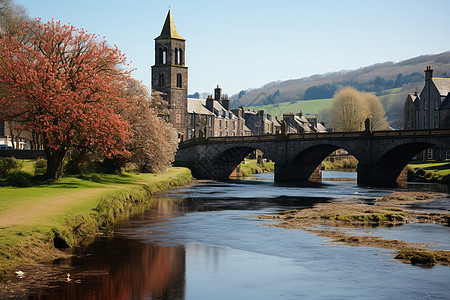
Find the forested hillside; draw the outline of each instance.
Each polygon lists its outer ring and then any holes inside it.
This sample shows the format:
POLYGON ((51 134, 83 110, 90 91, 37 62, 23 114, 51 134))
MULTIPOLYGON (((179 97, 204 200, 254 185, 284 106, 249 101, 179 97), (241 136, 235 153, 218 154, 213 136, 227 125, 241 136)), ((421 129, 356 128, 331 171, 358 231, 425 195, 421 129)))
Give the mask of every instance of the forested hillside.
POLYGON ((424 71, 427 65, 431 65, 434 71, 434 77, 450 77, 450 51, 439 54, 420 56, 396 63, 392 62, 386 62, 350 71, 335 72, 321 75, 314 75, 309 77, 284 81, 271 82, 258 89, 244 90, 238 94, 231 96, 232 107, 269 105, 278 108, 280 103, 287 102, 291 103, 299 101, 318 99, 327 99, 332 98, 335 92, 344 87, 350 86, 362 91, 375 93, 380 99, 387 113, 389 121, 394 122, 401 117, 401 110, 407 94, 422 89, 424 82, 424 71))

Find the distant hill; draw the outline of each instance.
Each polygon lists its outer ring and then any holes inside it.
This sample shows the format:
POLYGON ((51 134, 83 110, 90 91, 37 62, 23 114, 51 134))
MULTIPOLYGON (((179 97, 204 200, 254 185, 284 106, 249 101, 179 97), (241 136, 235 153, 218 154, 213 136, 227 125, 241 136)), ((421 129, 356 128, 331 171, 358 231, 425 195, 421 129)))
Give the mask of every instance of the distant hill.
POLYGON ((232 107, 272 105, 273 107, 280 106, 280 103, 332 98, 335 92, 344 86, 351 86, 359 90, 374 93, 380 98, 388 115, 388 119, 393 122, 400 118, 399 114, 408 93, 421 90, 424 83, 424 71, 429 64, 434 70, 433 77, 450 77, 450 51, 439 54, 420 56, 396 63, 392 62, 381 63, 361 68, 356 70, 336 72, 296 79, 268 83, 260 88, 242 91, 230 97, 232 107))

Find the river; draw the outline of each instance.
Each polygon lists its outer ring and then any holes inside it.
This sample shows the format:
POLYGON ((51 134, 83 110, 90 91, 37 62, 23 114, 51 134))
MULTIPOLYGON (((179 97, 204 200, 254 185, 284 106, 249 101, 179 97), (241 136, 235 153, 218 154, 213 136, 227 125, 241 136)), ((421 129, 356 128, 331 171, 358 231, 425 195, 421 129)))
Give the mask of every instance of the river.
MULTIPOLYGON (((450 267, 437 265, 431 269, 407 264, 394 260, 395 251, 386 249, 340 245, 329 240, 301 230, 270 227, 271 221, 257 219, 257 215, 268 214, 294 208, 310 207, 318 202, 339 201, 368 201, 395 191, 391 189, 370 188, 357 186, 355 173, 335 172, 324 172, 323 177, 340 179, 324 179, 322 184, 303 186, 277 184, 273 182, 273 174, 256 175, 249 180, 238 180, 227 182, 200 181, 189 187, 175 190, 157 196, 152 206, 118 225, 113 236, 98 237, 92 244, 78 250, 69 267, 70 279, 62 278, 51 283, 49 287, 32 290, 25 299, 348 299, 450 299, 450 267)), ((414 242, 433 242, 435 249, 450 250, 450 227, 417 223, 394 227, 354 229, 355 234, 361 233, 414 242)), ((418 209, 450 210, 448 198, 418 209)), ((428 185, 416 185, 414 189, 431 187, 428 185)))

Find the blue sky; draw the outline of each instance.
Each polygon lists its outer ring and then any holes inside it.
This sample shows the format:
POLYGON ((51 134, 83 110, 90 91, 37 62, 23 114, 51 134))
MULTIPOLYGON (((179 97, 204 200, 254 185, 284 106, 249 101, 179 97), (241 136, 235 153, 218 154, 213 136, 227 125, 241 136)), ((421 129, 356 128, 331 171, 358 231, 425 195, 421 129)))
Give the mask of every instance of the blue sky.
POLYGON ((229 96, 244 89, 256 88, 273 81, 292 79, 335 71, 348 70, 386 61, 399 61, 425 54, 436 54, 450 50, 448 16, 450 0, 382 0, 372 1, 350 0, 264 0, 252 1, 240 0, 214 1, 192 0, 76 0, 15 0, 26 8, 30 17, 39 17, 46 21, 53 18, 105 37, 109 44, 117 44, 137 70, 133 72, 133 77, 150 85, 150 68, 154 63, 154 38, 159 35, 170 5, 173 17, 180 35, 186 39, 186 64, 189 68, 189 92, 212 92, 218 83, 229 96))

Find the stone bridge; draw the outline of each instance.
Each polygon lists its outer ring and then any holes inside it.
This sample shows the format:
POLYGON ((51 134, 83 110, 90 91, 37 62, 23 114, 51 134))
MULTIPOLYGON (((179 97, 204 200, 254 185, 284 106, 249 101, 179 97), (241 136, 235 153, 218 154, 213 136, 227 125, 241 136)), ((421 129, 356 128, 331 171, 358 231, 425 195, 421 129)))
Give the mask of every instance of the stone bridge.
POLYGON ((256 149, 261 150, 267 158, 275 162, 275 182, 302 182, 306 181, 323 160, 335 150, 342 148, 359 160, 357 169, 358 183, 374 185, 394 184, 404 168, 413 157, 425 149, 435 146, 450 146, 450 129, 436 129, 432 130, 391 131, 332 133, 322 133, 226 137, 219 137, 191 140, 181 143, 176 156, 175 165, 190 168, 194 177, 200 179, 208 179, 223 180, 227 179, 240 162, 250 153, 256 149))

